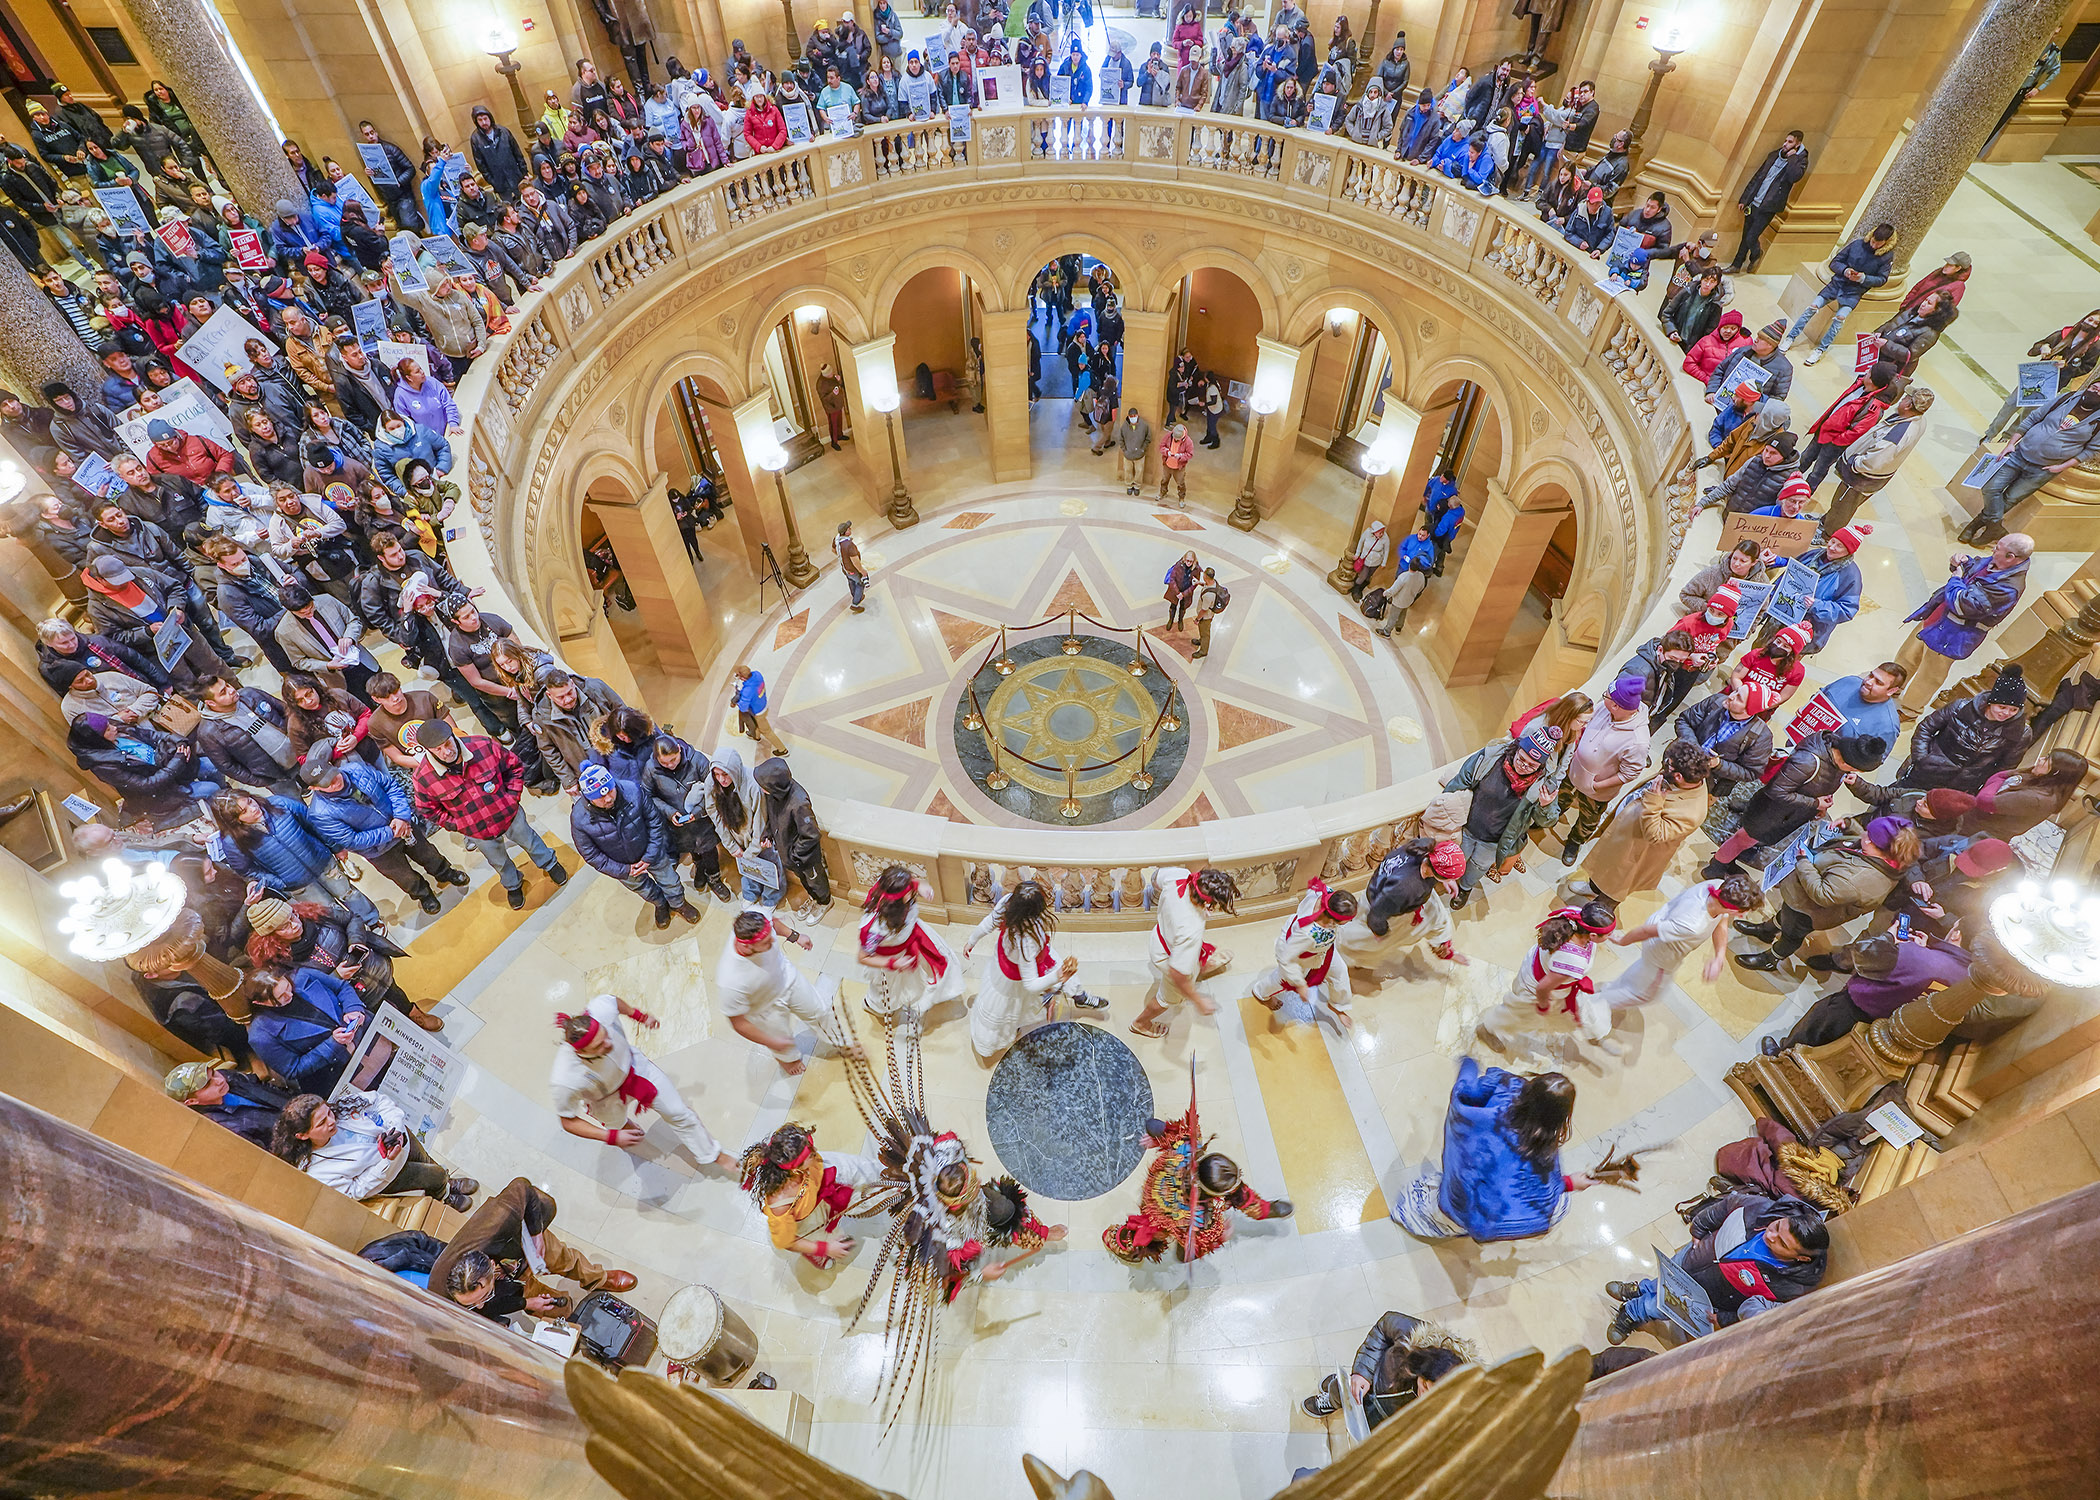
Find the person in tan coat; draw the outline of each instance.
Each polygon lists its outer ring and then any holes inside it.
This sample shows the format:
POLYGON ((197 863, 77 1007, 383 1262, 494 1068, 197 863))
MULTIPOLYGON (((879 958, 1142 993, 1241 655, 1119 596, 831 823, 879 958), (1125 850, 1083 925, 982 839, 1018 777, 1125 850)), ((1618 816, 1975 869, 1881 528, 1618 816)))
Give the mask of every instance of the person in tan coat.
POLYGON ((1657 887, 1681 843, 1702 823, 1710 801, 1706 783, 1714 757, 1687 740, 1674 740, 1664 749, 1660 774, 1620 804, 1586 864, 1586 878, 1578 888, 1614 902, 1657 887))

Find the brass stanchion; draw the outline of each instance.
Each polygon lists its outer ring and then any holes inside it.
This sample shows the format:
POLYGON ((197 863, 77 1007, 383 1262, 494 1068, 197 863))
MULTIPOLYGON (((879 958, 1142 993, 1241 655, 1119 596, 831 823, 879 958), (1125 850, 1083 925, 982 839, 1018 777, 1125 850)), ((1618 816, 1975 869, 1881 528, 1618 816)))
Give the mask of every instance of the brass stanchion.
POLYGON ((1174 705, 1178 696, 1178 688, 1170 685, 1168 702, 1157 727, 1164 731, 1171 732, 1181 727, 1182 720, 1174 711, 1174 705))
POLYGON ((1060 805, 1060 815, 1068 820, 1075 820, 1080 816, 1082 809, 1080 801, 1076 794, 1076 771, 1068 765, 1066 769, 1067 794, 1060 805))
POLYGON ((1147 665, 1144 659, 1142 627, 1133 627, 1134 645, 1134 655, 1128 666, 1129 673, 1134 677, 1141 677, 1147 672, 1147 665))
POLYGON ((1082 653, 1084 643, 1076 634, 1076 608, 1068 609, 1067 632, 1061 643, 1062 653, 1071 657, 1082 653))
POLYGON ((1001 770, 998 746, 992 736, 987 731, 986 742, 992 761, 992 767, 985 779, 984 784, 988 790, 995 791, 1003 790, 1010 785, 1010 778, 1001 770))
POLYGON ((966 691, 970 707, 963 721, 963 728, 973 732, 983 729, 984 723, 980 707, 975 697, 974 687, 968 687, 966 691))
POLYGON ((1153 737, 1148 733, 1141 741, 1138 751, 1138 768, 1128 785, 1141 792, 1149 790, 1153 785, 1155 779, 1149 769, 1149 755, 1153 745, 1153 737))
POLYGON ((1002 676, 1011 675, 1016 669, 1016 665, 1008 653, 1008 628, 1002 625, 1000 629, 1000 654, 991 664, 996 673, 1002 676))

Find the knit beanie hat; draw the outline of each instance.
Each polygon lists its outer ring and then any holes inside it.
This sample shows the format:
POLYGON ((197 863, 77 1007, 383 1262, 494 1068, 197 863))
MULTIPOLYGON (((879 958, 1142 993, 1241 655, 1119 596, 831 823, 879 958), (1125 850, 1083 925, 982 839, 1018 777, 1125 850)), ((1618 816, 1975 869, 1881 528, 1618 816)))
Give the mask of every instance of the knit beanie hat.
POLYGON ((1987 704, 1998 704, 2024 707, 2027 701, 2027 690, 2022 669, 2018 663, 2010 663, 2001 669, 1996 679, 1983 697, 1987 704))
POLYGON ((266 897, 249 905, 247 911, 250 927, 255 934, 267 936, 279 930, 292 920, 294 915, 290 903, 274 897, 266 897))

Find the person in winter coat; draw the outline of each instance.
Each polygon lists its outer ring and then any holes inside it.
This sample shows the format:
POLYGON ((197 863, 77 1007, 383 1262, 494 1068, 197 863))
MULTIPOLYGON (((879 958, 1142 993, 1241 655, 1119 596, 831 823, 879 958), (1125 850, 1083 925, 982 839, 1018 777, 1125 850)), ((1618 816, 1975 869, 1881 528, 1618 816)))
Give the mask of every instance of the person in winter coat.
POLYGON ((73 721, 67 733, 67 746, 80 769, 97 778, 120 798, 125 821, 143 819, 155 826, 195 816, 197 801, 216 795, 221 788, 212 769, 193 744, 147 723, 118 725, 102 714, 88 713, 73 721))
POLYGON ((1360 145, 1382 149, 1392 141, 1394 126, 1394 106, 1377 77, 1367 82, 1362 99, 1347 112, 1342 128, 1348 139, 1360 145))
POLYGON ((1743 212, 1743 233, 1728 268, 1732 274, 1755 269, 1763 253, 1762 236, 1769 223, 1786 209, 1793 186, 1809 171, 1810 158, 1801 133, 1790 131, 1749 176, 1737 201, 1743 212))
POLYGON ((1700 826, 1709 805, 1708 779, 1716 758, 1680 737, 1664 747, 1659 775, 1620 807, 1584 863, 1586 880, 1575 888, 1578 895, 1604 897, 1620 904, 1632 896, 1656 889, 1684 840, 1700 826))
POLYGON ((1876 735, 1811 735, 1775 766, 1744 809, 1738 829, 1721 843, 1702 873, 1706 879, 1723 879, 1747 856, 1760 869, 1764 861, 1756 852, 1773 849, 1817 816, 1827 816, 1839 790, 1855 779, 1877 770, 1888 754, 1889 742, 1876 735))
POLYGON ((1880 341, 1876 358, 1895 364, 1901 374, 1908 375, 1958 316, 1958 308, 1951 300, 1937 293, 1930 293, 1914 305, 1908 306, 1875 328, 1874 334, 1880 341))
POLYGON ((199 705, 202 717, 195 734, 201 748, 232 780, 272 792, 296 794, 296 757, 285 729, 282 703, 259 688, 242 686, 236 679, 221 675, 204 680, 199 705))
POLYGON ((1759 972, 1775 972, 1783 961, 1793 956, 1810 931, 1835 929, 1880 906, 1895 885, 1901 871, 1918 860, 1922 847, 1909 819, 1885 816, 1870 820, 1863 836, 1840 836, 1809 849, 1773 890, 1780 907, 1773 922, 1736 920, 1734 931, 1755 941, 1772 945, 1764 951, 1733 955, 1737 966, 1759 972))
POLYGON ((365 1003, 347 982, 332 973, 308 967, 290 969, 270 964, 257 974, 250 998, 255 1011, 249 1025, 249 1038, 256 1054, 274 1073, 304 1093, 325 1096, 338 1084, 371 1017, 365 1003))
MULTIPOLYGON (((1827 1267, 1828 1230, 1815 1207, 1794 1196, 1771 1198, 1747 1191, 1728 1194, 1698 1211, 1688 1223, 1692 1241, 1672 1257, 1704 1290, 1723 1328, 1808 1294, 1820 1284, 1827 1267), (1738 1245, 1724 1246, 1720 1236, 1739 1212, 1747 1238, 1738 1245)), ((1619 1345, 1643 1324, 1664 1318, 1662 1294, 1653 1277, 1636 1281, 1610 1280, 1604 1290, 1621 1304, 1606 1334, 1609 1344, 1619 1345)))
POLYGON ((1707 489, 1702 498, 1702 508, 1722 504, 1730 514, 1750 514, 1777 503, 1780 491, 1799 473, 1794 433, 1782 431, 1773 434, 1752 459, 1730 474, 1720 484, 1707 489))
POLYGON ((519 189, 528 175, 527 163, 514 134, 506 127, 497 124, 491 110, 485 106, 476 106, 472 112, 473 130, 469 137, 469 151, 476 168, 498 196, 506 200, 516 200, 519 189))
POLYGON ((98 675, 109 672, 126 674, 162 692, 172 681, 149 652, 141 653, 102 636, 80 632, 67 620, 53 618, 40 621, 37 627, 37 673, 56 691, 63 691, 82 670, 98 675))
POLYGON ((606 719, 624 704, 617 692, 599 678, 575 676, 558 669, 543 675, 538 684, 538 695, 527 710, 526 719, 548 768, 553 771, 565 792, 576 796, 581 768, 598 755, 596 745, 606 719))
POLYGON ((1806 654, 1818 653, 1827 645, 1835 627, 1858 616, 1863 590, 1863 580, 1855 558, 1859 549, 1873 529, 1871 525, 1860 523, 1840 527, 1828 533, 1824 546, 1805 553, 1801 561, 1818 575, 1807 621, 1813 634, 1806 654))
POLYGON ((604 765, 585 765, 578 776, 578 793, 572 805, 571 830, 576 850, 592 867, 628 886, 653 906, 656 929, 667 928, 674 912, 690 923, 698 923, 700 911, 687 900, 668 834, 668 825, 648 795, 634 782, 617 779, 604 765))
POLYGON ((330 1188, 356 1199, 419 1194, 442 1201, 457 1212, 467 1212, 479 1183, 472 1178, 450 1178, 444 1167, 431 1160, 407 1126, 406 1114, 398 1103, 380 1093, 347 1093, 331 1103, 317 1093, 305 1093, 286 1103, 270 1142, 273 1153, 330 1188))
POLYGON ((522 805, 525 769, 516 755, 492 738, 456 735, 443 719, 427 719, 418 726, 414 737, 424 759, 415 772, 410 794, 420 819, 461 834, 496 871, 512 910, 523 909, 522 877, 505 850, 506 843, 522 849, 557 887, 566 883, 569 874, 526 818, 522 805))
MULTIPOLYGON (((2056 364, 2059 369, 2059 390, 2068 390, 2100 365, 2100 309, 2087 314, 2077 322, 2039 340, 2027 351, 2025 359, 2056 364)), ((2023 411, 2018 402, 2018 382, 2014 383, 2004 402, 1983 433, 1983 442, 1990 443, 2023 411)))
POLYGON ((719 901, 735 899, 720 871, 720 840, 702 803, 711 768, 710 758, 669 731, 658 731, 647 758, 640 761, 638 782, 666 822, 672 861, 691 856, 695 885, 705 883, 719 901))
POLYGON ((1833 343, 1847 318, 1865 294, 1886 282, 1891 272, 1897 233, 1892 223, 1880 223, 1865 237, 1850 242, 1828 261, 1832 277, 1788 328, 1782 351, 1800 340, 1809 321, 1826 306, 1834 307, 1831 319, 1817 344, 1803 362, 1809 366, 1817 362, 1833 343))
POLYGON ((1471 807, 1459 839, 1467 865, 1451 904, 1454 909, 1464 907, 1483 876, 1493 873, 1497 879, 1515 866, 1530 826, 1527 796, 1560 755, 1565 735, 1557 726, 1536 722, 1519 735, 1485 747, 1468 758, 1444 789, 1448 792, 1471 791, 1471 807))
POLYGON ((1678 606, 1683 614, 1696 614, 1704 609, 1708 600, 1721 584, 1732 581, 1766 580, 1777 558, 1768 559, 1764 549, 1756 541, 1744 541, 1704 566, 1687 581, 1679 595, 1678 606))
POLYGON ((1587 1175, 1563 1173, 1558 1156, 1572 1126, 1575 1086, 1557 1071, 1530 1077, 1480 1065, 1473 1057, 1461 1059, 1447 1109, 1440 1166, 1428 1168, 1405 1190, 1389 1214, 1395 1223, 1419 1238, 1469 1237, 1482 1244, 1544 1235, 1565 1211, 1568 1194, 1595 1185, 1587 1175))
POLYGON ((1692 352, 1721 325, 1725 316, 1733 316, 1738 332, 1742 322, 1739 314, 1723 314, 1723 285, 1721 273, 1710 268, 1665 302, 1660 314, 1660 326, 1671 341, 1687 351, 1685 370, 1693 372, 1692 352))
POLYGON ((1715 758, 1708 776, 1709 790, 1717 797, 1726 797, 1738 783, 1757 779, 1770 761, 1773 743, 1771 731, 1759 716, 1772 706, 1765 690, 1756 684, 1744 683, 1726 692, 1717 692, 1689 707, 1678 717, 1675 734, 1679 742, 1687 742, 1715 758))
POLYGON ((1790 394, 1794 368, 1781 346, 1786 333, 1784 319, 1776 319, 1758 330, 1747 345, 1731 349, 1706 378, 1705 387, 1709 404, 1718 404, 1724 392, 1732 392, 1738 383, 1732 377, 1738 365, 1748 360, 1766 372, 1758 387, 1761 396, 1783 400, 1790 394))
POLYGON ((1564 240, 1587 253, 1594 259, 1601 258, 1611 238, 1614 221, 1604 188, 1593 186, 1587 190, 1581 203, 1571 212, 1560 227, 1564 240))
POLYGON ((2021 668, 2015 663, 2006 665, 1988 690, 1933 711, 1920 720, 1911 742, 1909 755, 1896 779, 1896 786, 1921 789, 1946 787, 1977 794, 1995 773, 2012 769, 2033 738, 2025 717, 2027 689, 2021 668))
POLYGON ((2025 533, 2011 533, 1998 540, 1989 556, 1949 556, 1949 579, 1905 621, 1917 625, 1894 658, 1910 673, 1900 704, 1906 718, 1922 714, 1937 694, 1954 662, 1969 658, 1991 631, 2011 614, 2023 594, 2034 543, 2025 533))
POLYGON ((2027 767, 1994 773, 1976 793, 1976 808, 1962 815, 1956 831, 1964 838, 2013 839, 2052 819, 2072 801, 2093 768, 2084 756, 2066 748, 2048 751, 2027 767))
POLYGON ((1359 1347, 1346 1379, 1332 1373, 1324 1378, 1317 1393, 1302 1400, 1301 1409, 1314 1418, 1326 1419, 1340 1413, 1347 1404, 1358 1407, 1372 1430, 1466 1363, 1468 1355, 1453 1347, 1451 1336, 1423 1320, 1390 1310, 1370 1330, 1359 1347))
POLYGON ((1882 359, 1856 380, 1809 426, 1807 447, 1801 452, 1801 469, 1812 492, 1819 487, 1844 450, 1873 427, 1880 417, 1900 397, 1907 384, 1894 363, 1882 359))
POLYGON ((329 741, 311 746, 302 764, 301 779, 311 790, 308 802, 309 820, 320 839, 336 851, 356 853, 420 904, 426 914, 436 916, 442 908, 433 880, 439 885, 464 887, 470 878, 434 845, 414 821, 414 808, 407 791, 394 777, 356 756, 335 760, 329 741))
MULTIPOLYGON (((187 590, 195 582, 185 568, 179 581, 150 568, 134 568, 116 555, 107 553, 92 559, 80 576, 89 595, 88 616, 97 633, 139 654, 157 656, 156 637, 168 628, 188 629, 189 609, 187 590)), ((176 680, 186 683, 234 669, 210 647, 199 631, 189 630, 190 642, 167 668, 176 680)))
MULTIPOLYGON (((207 1062, 177 1064, 164 1078, 164 1091, 169 1097, 259 1147, 268 1150, 276 1121, 293 1096, 242 1069, 215 1067, 207 1062)), ((235 1031, 245 1033, 236 1023, 227 1022, 235 1031)))
POLYGON ((806 903, 800 914, 813 921, 833 899, 821 841, 822 835, 806 790, 794 779, 786 760, 776 755, 759 764, 752 776, 762 796, 758 817, 788 873, 800 879, 813 907, 806 903))

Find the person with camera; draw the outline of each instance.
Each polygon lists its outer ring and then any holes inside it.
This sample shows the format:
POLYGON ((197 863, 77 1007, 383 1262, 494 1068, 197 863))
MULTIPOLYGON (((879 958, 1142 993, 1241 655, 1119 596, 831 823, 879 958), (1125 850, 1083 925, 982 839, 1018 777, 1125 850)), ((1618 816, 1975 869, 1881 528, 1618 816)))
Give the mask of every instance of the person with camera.
POLYGON ((456 1211, 467 1212, 480 1185, 475 1179, 452 1177, 426 1154, 420 1141, 408 1130, 402 1106, 381 1093, 347 1093, 332 1104, 314 1093, 291 1099, 277 1120, 271 1143, 271 1152, 324 1184, 356 1199, 420 1194, 441 1200, 456 1211))

